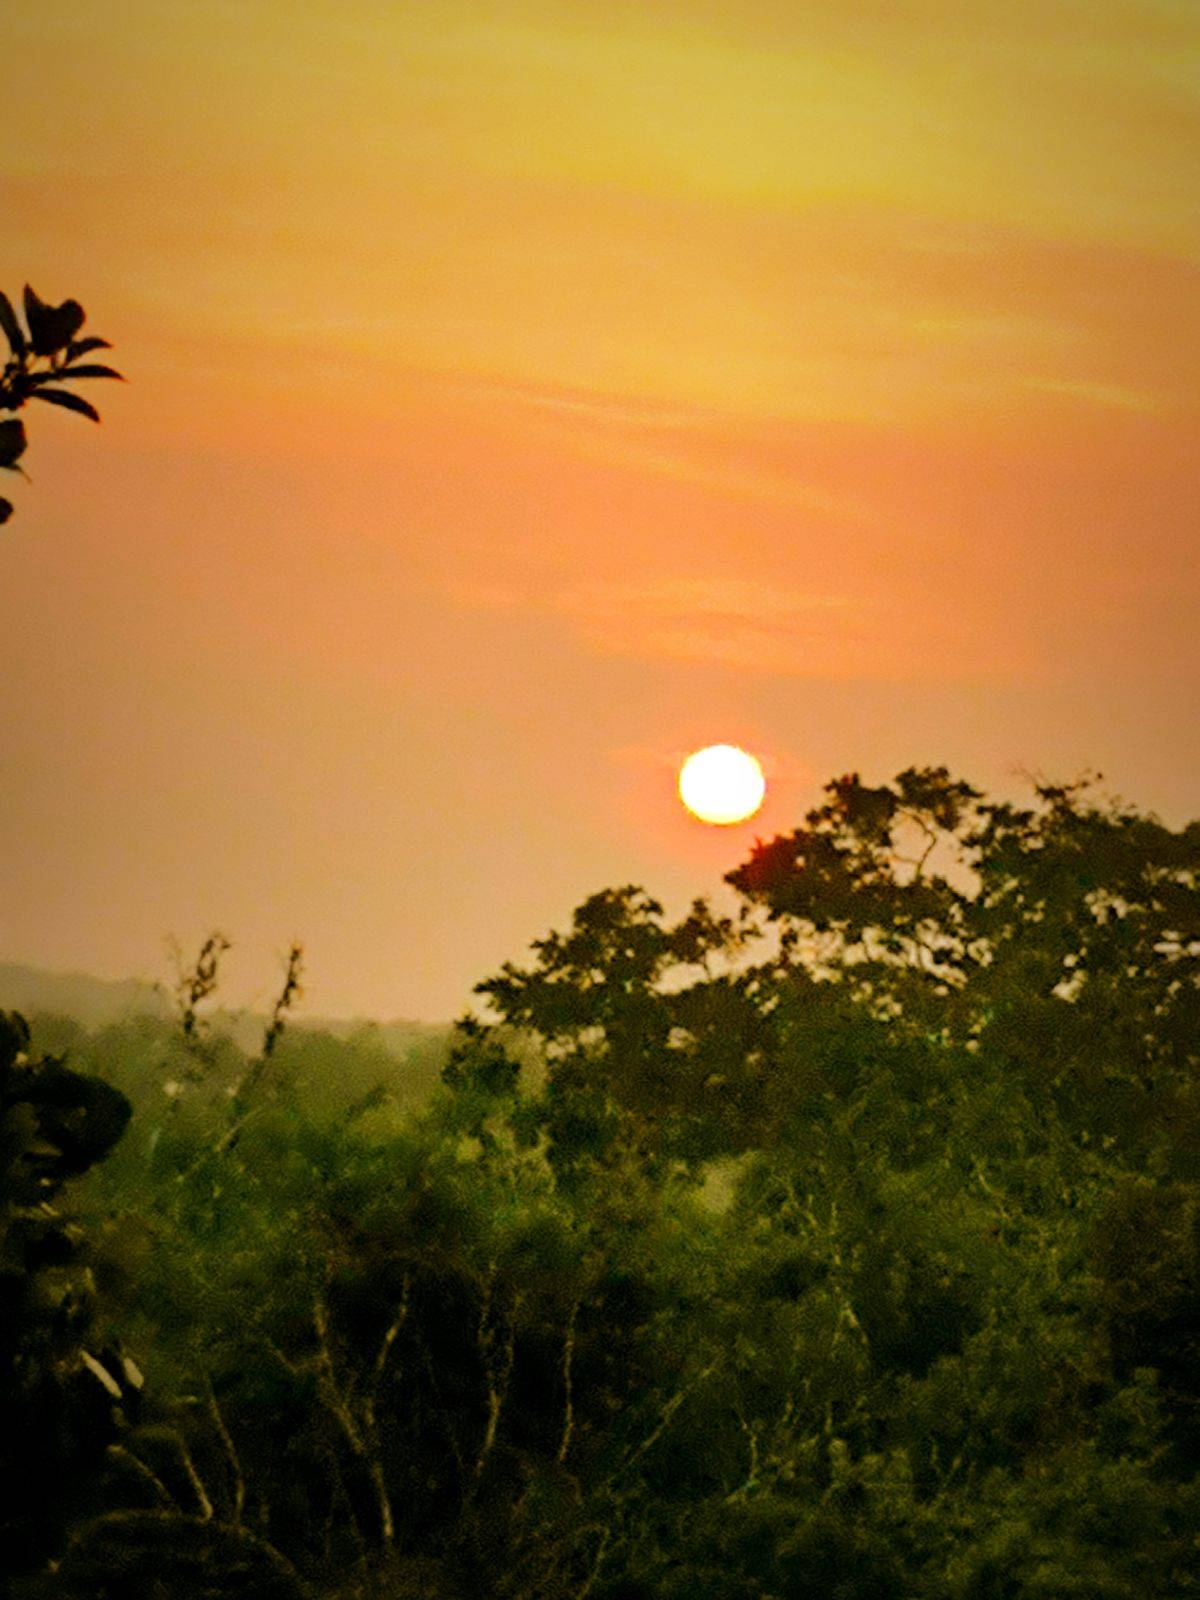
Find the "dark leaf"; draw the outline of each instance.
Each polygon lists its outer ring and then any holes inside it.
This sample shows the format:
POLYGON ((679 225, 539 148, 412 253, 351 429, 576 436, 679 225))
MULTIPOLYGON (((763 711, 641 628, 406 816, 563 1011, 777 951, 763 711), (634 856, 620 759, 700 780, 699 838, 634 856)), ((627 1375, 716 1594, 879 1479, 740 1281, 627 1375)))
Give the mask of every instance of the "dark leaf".
POLYGON ((25 284, 23 295, 23 300, 27 323, 36 349, 37 330, 42 324, 46 314, 50 308, 45 304, 29 284, 25 284))
POLYGON ((14 509, 12 503, 6 499, 0 498, 0 526, 8 521, 12 515, 14 509))
POLYGON ((0 292, 0 321, 13 355, 20 356, 25 350, 26 340, 13 307, 7 296, 0 292))
POLYGON ((49 356, 66 349, 86 319, 83 309, 75 300, 68 300, 56 307, 45 304, 30 286, 26 284, 24 298, 31 345, 36 355, 49 356))
POLYGON ((67 351, 67 360, 68 364, 77 360, 81 356, 91 351, 112 348, 110 342, 102 338, 94 336, 90 336, 81 340, 73 341, 69 344, 67 351))
POLYGON ((31 397, 80 413, 99 423, 100 417, 96 409, 88 402, 64 389, 39 388, 31 397))
POLYGON ((123 377, 120 373, 108 366, 96 364, 86 364, 69 368, 55 374, 56 377, 73 379, 88 378, 108 378, 123 381, 123 377))
POLYGON ((16 463, 26 448, 26 436, 23 422, 18 419, 0 421, 0 467, 14 469, 16 463))
POLYGON ((36 387, 39 380, 39 375, 25 370, 17 370, 8 381, 8 398, 5 403, 4 409, 11 411, 18 409, 23 405, 32 389, 36 387))

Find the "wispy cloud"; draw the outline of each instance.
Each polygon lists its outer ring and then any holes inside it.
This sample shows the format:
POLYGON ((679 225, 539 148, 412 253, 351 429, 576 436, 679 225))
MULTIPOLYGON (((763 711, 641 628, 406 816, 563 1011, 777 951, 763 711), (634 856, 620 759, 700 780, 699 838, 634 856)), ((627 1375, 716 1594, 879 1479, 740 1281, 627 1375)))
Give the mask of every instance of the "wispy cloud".
POLYGON ((799 508, 837 519, 858 520, 866 514, 861 504, 790 473, 766 467, 749 452, 732 447, 728 436, 733 420, 729 414, 589 391, 515 385, 457 382, 452 387, 459 396, 527 414, 536 430, 581 458, 627 466, 647 474, 706 489, 722 495, 799 508))
POLYGON ((945 615, 904 616, 903 608, 876 598, 781 587, 752 579, 712 576, 676 577, 666 576, 551 586, 536 592, 500 584, 456 587, 453 598, 466 607, 532 613, 564 621, 596 652, 721 668, 752 675, 841 679, 922 677, 953 659, 956 674, 1021 672, 1028 666, 1013 643, 982 637, 945 615))
POLYGON ((1153 394, 1112 383, 1046 379, 1028 379, 1025 387, 1037 392, 1061 396, 1088 404, 1125 411, 1150 412, 1159 409, 1159 403, 1153 394))
POLYGON ((631 426, 656 432, 696 429, 710 420, 709 414, 693 409, 606 395, 584 390, 557 389, 510 384, 460 381, 453 386, 463 397, 503 402, 515 407, 573 418, 606 426, 631 426))

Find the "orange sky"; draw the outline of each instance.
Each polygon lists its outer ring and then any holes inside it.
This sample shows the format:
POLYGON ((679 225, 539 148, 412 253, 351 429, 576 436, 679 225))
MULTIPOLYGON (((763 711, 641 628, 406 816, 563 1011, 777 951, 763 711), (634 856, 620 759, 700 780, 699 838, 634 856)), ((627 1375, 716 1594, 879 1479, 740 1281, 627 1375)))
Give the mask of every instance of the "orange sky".
POLYGON ((104 428, 36 407, 17 516, 0 534, 0 956, 115 975, 163 976, 165 935, 192 942, 217 925, 235 940, 230 999, 266 998, 290 937, 307 940, 311 1009, 443 1017, 461 1009, 471 985, 605 884, 640 881, 675 905, 713 886, 755 835, 789 825, 832 773, 938 761, 1011 792, 1023 768, 1062 777, 1096 766, 1121 793, 1176 820, 1200 813, 1196 471, 1200 365, 1200 9, 1193 0, 912 0, 640 0, 340 1, 59 0, 4 6, 6 136, 0 154, 0 287, 81 298, 132 382, 103 390, 104 428), (721 739, 760 751, 773 783, 766 813, 747 829, 706 831, 678 813, 671 764, 689 747, 721 739))

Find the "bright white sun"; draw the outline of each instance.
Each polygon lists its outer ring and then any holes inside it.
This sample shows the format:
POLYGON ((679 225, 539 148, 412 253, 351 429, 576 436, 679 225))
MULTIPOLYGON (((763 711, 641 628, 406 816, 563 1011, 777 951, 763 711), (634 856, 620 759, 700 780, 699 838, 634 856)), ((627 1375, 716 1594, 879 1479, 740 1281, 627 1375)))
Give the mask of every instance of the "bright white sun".
POLYGON ((766 785, 761 766, 755 757, 735 746, 720 744, 699 750, 685 759, 679 774, 679 793, 686 808, 703 822, 720 825, 735 824, 746 820, 757 812, 764 798, 766 785))

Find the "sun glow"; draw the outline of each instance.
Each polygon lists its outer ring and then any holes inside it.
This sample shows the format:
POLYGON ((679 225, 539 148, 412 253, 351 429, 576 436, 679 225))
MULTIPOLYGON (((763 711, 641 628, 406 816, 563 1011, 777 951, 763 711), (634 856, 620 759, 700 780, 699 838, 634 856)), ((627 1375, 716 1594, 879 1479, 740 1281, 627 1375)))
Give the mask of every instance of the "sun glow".
POLYGON ((714 825, 732 825, 746 820, 757 812, 764 798, 766 785, 761 766, 756 758, 738 747, 723 744, 708 747, 693 753, 684 761, 679 774, 679 793, 685 807, 700 820, 714 825))

